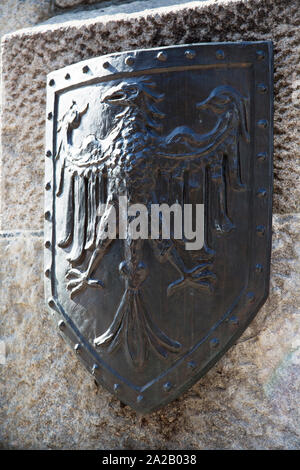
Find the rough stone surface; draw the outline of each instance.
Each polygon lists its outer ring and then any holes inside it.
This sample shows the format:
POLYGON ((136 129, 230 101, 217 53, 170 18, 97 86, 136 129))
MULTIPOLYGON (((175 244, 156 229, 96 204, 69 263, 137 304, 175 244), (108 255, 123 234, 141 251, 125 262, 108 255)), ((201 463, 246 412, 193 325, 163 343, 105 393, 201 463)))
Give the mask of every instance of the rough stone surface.
MULTIPOLYGON (((79 11, 78 6, 83 13, 86 10, 101 8, 126 2, 126 0, 0 0, 0 37, 6 33, 27 27, 30 27, 45 21, 54 15, 58 15, 59 13, 71 10, 79 11)), ((177 0, 172 0, 175 4, 177 0)), ((144 2, 149 0, 140 0, 144 2)))
MULTIPOLYGON (((161 8, 171 7, 172 9, 179 5, 191 6, 191 4, 195 5, 196 2, 188 2, 185 0, 102 0, 102 3, 93 4, 89 5, 85 4, 78 8, 65 12, 61 11, 63 14, 55 16, 44 23, 49 24, 55 24, 69 21, 88 20, 102 16, 114 16, 118 15, 118 19, 125 15, 147 11, 147 13, 157 13, 157 8, 163 9, 161 8)), ((196 3, 205 2, 215 2, 221 0, 200 0, 196 3)), ((158 12, 160 14, 162 10, 158 12)))
POLYGON ((55 0, 54 5, 60 8, 71 8, 80 5, 89 5, 97 3, 99 3, 99 0, 55 0))
POLYGON ((52 0, 2 0, 0 3, 0 36, 8 32, 25 27, 34 25, 47 19, 51 16, 52 7, 51 6, 52 0))
MULTIPOLYGON (((91 12, 91 17, 80 21, 81 13, 76 16, 77 20, 64 23, 49 24, 7 35, 3 41, 3 85, 4 91, 2 141, 3 154, 2 183, 2 228, 38 229, 42 223, 43 203, 41 182, 43 175, 45 97, 46 74, 50 71, 78 61, 103 54, 127 49, 206 41, 229 41, 273 39, 275 48, 275 156, 274 211, 281 213, 298 212, 300 204, 299 166, 299 133, 297 129, 299 113, 299 62, 300 10, 299 0, 284 3, 280 0, 218 0, 174 5, 150 10, 138 11, 146 3, 138 1, 138 7, 131 3, 128 7, 132 13, 107 16, 105 9, 97 18, 91 12), (24 200, 29 209, 24 213, 24 200)), ((152 2, 147 3, 151 8, 152 2)))
POLYGON ((31 449, 294 449, 300 449, 300 425, 299 404, 300 376, 299 303, 300 217, 295 215, 274 216, 274 233, 270 297, 248 330, 214 368, 185 394, 162 410, 144 417, 138 416, 128 407, 122 407, 117 399, 100 387, 96 387, 92 378, 79 363, 77 357, 58 335, 53 320, 45 310, 43 296, 43 261, 41 233, 24 232, 3 234, 0 238, 0 257, 2 290, 1 339, 5 341, 7 353, 6 365, 1 365, 0 397, 2 408, 0 440, 4 448, 31 449))

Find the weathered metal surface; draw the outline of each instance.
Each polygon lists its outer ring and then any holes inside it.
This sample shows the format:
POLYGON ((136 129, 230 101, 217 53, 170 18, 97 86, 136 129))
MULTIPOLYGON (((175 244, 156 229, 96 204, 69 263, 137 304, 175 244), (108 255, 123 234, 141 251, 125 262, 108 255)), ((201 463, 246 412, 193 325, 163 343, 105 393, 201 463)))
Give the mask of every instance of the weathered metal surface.
POLYGON ((270 42, 184 45, 119 53, 88 60, 51 73, 48 77, 45 204, 45 287, 47 303, 57 318, 59 331, 72 346, 81 360, 98 382, 138 411, 144 413, 158 408, 175 398, 194 383, 215 363, 243 332, 268 297, 271 234, 272 168, 272 47, 270 42), (126 195, 130 204, 139 203, 149 207, 154 203, 205 204, 204 246, 201 250, 187 251, 182 240, 123 239, 119 232, 114 240, 102 236, 113 205, 117 212, 119 195, 126 195), (100 203, 107 205, 101 218, 97 211, 100 203))

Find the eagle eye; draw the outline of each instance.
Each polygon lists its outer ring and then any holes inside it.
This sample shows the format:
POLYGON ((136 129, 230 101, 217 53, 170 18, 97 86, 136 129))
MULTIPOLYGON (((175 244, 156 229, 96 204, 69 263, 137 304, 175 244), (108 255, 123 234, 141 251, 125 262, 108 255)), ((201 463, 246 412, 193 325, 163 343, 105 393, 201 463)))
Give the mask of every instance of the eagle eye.
POLYGON ((136 86, 131 85, 127 87, 126 86, 126 91, 130 93, 136 93, 138 90, 136 86))
POLYGON ((230 100, 229 96, 225 95, 221 95, 219 98, 219 103, 223 105, 224 104, 226 104, 231 101, 230 100))

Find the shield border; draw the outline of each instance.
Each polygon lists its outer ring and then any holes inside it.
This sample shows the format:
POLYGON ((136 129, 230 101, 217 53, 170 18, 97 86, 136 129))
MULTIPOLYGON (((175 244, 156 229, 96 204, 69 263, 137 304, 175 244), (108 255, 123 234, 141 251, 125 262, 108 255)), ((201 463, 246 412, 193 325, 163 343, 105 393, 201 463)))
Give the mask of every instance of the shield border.
POLYGON ((163 47, 114 53, 80 62, 52 72, 47 77, 46 139, 45 178, 45 251, 44 255, 45 269, 45 295, 47 304, 57 323, 59 332, 75 351, 83 364, 94 376, 96 381, 140 413, 148 413, 160 408, 176 398, 202 377, 238 339, 267 299, 269 288, 271 245, 273 166, 272 160, 273 148, 273 50, 271 41, 256 41, 258 42, 201 43, 163 47), (135 386, 112 370, 94 350, 62 308, 55 294, 54 268, 55 258, 55 184, 55 143, 57 104, 60 93, 75 88, 80 84, 90 85, 96 82, 110 80, 132 75, 134 62, 134 75, 140 74, 182 70, 187 68, 240 66, 245 63, 252 68, 253 82, 254 111, 251 117, 251 125, 255 126, 255 135, 252 164, 254 181, 252 213, 256 214, 252 226, 251 247, 257 258, 249 274, 248 287, 231 310, 226 313, 202 341, 161 375, 142 387, 135 386), (169 376, 175 367, 185 373, 188 368, 190 377, 183 385, 170 382, 169 376), (203 369, 197 370, 201 347, 201 357, 211 358, 203 369), (222 338, 228 337, 228 329, 230 333, 230 340, 222 344, 222 338), (205 48, 205 54, 197 54, 199 48, 205 48), (262 267, 260 259, 267 260, 267 264, 262 267), (157 403, 156 396, 164 397, 157 403), (189 54, 190 50, 196 54, 189 54))

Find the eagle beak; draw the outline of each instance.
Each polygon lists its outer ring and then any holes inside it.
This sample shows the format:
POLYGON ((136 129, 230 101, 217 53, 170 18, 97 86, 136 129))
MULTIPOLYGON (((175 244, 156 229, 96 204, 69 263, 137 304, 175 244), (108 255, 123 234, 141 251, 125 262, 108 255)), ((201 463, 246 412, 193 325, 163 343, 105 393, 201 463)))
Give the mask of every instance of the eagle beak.
POLYGON ((127 98, 127 96, 125 92, 121 90, 120 90, 112 93, 110 93, 106 95, 102 98, 101 102, 109 104, 117 105, 121 105, 125 103, 127 98))
POLYGON ((210 104, 208 99, 205 100, 196 104, 196 109, 207 109, 209 108, 209 104, 210 104))

